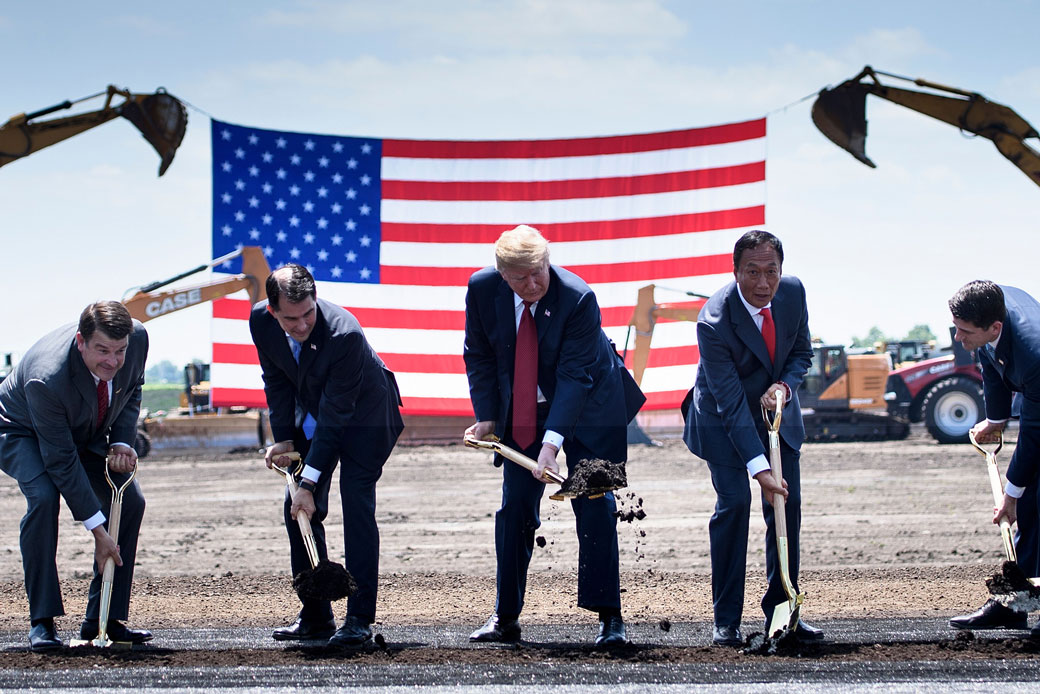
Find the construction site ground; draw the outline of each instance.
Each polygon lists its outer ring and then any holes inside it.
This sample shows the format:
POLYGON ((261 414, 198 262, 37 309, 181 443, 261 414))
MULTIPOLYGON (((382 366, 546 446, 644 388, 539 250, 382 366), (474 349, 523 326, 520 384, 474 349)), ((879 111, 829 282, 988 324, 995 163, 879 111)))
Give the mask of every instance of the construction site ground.
MULTIPOLYGON (((535 661, 588 682, 599 681, 589 667, 612 682, 698 681, 721 668, 740 681, 754 671, 768 678, 832 672, 836 678, 858 667, 865 681, 883 680, 901 667, 932 672, 930 663, 957 661, 968 678, 1037 679, 1040 650, 1025 631, 960 634, 946 627, 948 617, 973 610, 987 600, 985 578, 998 570, 1003 557, 983 457, 968 445, 941 446, 916 427, 907 441, 805 445, 802 458, 803 515, 801 588, 805 591, 804 618, 828 630, 825 643, 785 654, 761 655, 710 647, 711 599, 707 525, 715 499, 706 467, 673 438, 658 446, 631 446, 628 467, 629 488, 618 493, 620 511, 642 509, 646 518, 619 522, 624 613, 634 646, 602 654, 588 647, 596 633, 596 616, 576 608, 576 540, 570 503, 544 500, 522 622, 525 639, 519 648, 471 647, 465 636, 485 620, 494 607, 494 514, 499 502, 501 474, 485 452, 454 446, 399 447, 387 464, 378 488, 378 520, 381 532, 381 577, 376 631, 386 645, 347 654, 271 641, 270 630, 293 621, 299 606, 289 576, 288 548, 281 516, 282 481, 253 449, 158 450, 141 463, 139 477, 148 505, 141 534, 130 624, 156 632, 153 644, 125 653, 76 648, 46 655, 27 652, 28 609, 22 584, 18 529, 25 501, 9 477, 0 487, 0 687, 16 686, 18 673, 52 671, 57 679, 78 672, 118 671, 187 672, 194 668, 346 667, 359 683, 390 667, 407 685, 413 667, 475 668, 472 682, 520 681, 535 661)), ((57 621, 64 640, 75 634, 83 612, 93 550, 90 536, 65 510, 57 561, 68 614, 57 621)), ((756 493, 749 546, 744 633, 763 630, 763 615, 757 603, 764 588, 764 529, 756 493)), ((333 558, 343 559, 337 491, 327 524, 333 558)), ((1004 452, 1015 443, 1012 429, 1004 452)), ((1010 453, 997 459, 1003 470, 1010 453)), ((941 677, 951 669, 932 668, 941 677)))

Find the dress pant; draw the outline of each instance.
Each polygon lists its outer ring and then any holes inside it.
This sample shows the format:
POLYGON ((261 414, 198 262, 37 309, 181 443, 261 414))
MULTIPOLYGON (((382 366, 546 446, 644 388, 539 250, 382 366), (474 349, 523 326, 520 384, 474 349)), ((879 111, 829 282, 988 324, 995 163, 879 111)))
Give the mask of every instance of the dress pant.
MULTIPOLYGON (((497 563, 497 594, 495 611, 499 615, 508 618, 518 617, 523 608, 528 570, 534 546, 535 532, 540 525, 539 506, 546 485, 534 478, 530 471, 506 459, 503 466, 502 504, 495 517, 495 540, 497 563)), ((616 502, 612 492, 596 499, 580 498, 571 500, 579 543, 578 562, 578 606, 588 610, 620 609, 619 558, 617 535, 616 502)), ((601 458, 574 441, 566 441, 563 446, 568 460, 601 458)), ((542 444, 544 418, 548 408, 539 406, 538 430, 535 443, 522 452, 536 460, 542 444)), ((512 447, 520 448, 506 431, 506 443, 512 447)))
MULTIPOLYGON (((747 549, 751 503, 751 485, 758 486, 757 481, 749 480, 747 469, 708 464, 717 497, 715 510, 709 522, 710 551, 712 570, 712 590, 715 626, 739 626, 741 622, 745 590, 747 549)), ((797 591, 799 567, 799 535, 801 519, 799 453, 781 441, 781 458, 784 478, 787 482, 789 495, 785 505, 788 534, 788 556, 791 580, 797 591)), ((771 618, 776 605, 789 599, 782 583, 777 549, 773 505, 763 497, 763 514, 767 529, 765 539, 767 590, 760 603, 767 619, 771 618)))
MULTIPOLYGON (((27 510, 21 521, 20 542, 26 590, 30 608, 30 620, 65 615, 57 571, 56 560, 61 494, 46 473, 29 480, 17 480, 27 503, 27 510)), ((146 502, 136 479, 124 492, 118 544, 123 565, 115 568, 109 620, 126 620, 128 616, 138 537, 146 502)), ((106 517, 105 529, 109 527, 109 510, 112 494, 104 474, 105 458, 81 450, 80 457, 90 483, 106 517)), ((93 578, 90 584, 85 619, 98 620, 103 567, 93 566, 93 578)), ((116 486, 126 481, 126 475, 111 475, 116 486)))
MULTIPOLYGON (((344 566, 357 582, 358 590, 348 598, 347 615, 359 617, 370 623, 375 620, 379 558, 379 533, 375 517, 376 503, 376 484, 381 475, 384 461, 376 461, 370 466, 349 461, 340 464, 340 492, 344 523, 344 566)), ((320 560, 328 558, 324 522, 328 512, 328 499, 334 469, 322 474, 314 494, 316 511, 310 522, 320 560)), ((287 488, 284 503, 284 518, 290 542, 291 569, 294 576, 312 567, 297 522, 290 516, 291 500, 287 488)), ((321 622, 334 618, 330 602, 305 600, 299 616, 306 621, 321 622)), ((305 440, 296 440, 293 447, 305 458, 310 444, 305 440)))

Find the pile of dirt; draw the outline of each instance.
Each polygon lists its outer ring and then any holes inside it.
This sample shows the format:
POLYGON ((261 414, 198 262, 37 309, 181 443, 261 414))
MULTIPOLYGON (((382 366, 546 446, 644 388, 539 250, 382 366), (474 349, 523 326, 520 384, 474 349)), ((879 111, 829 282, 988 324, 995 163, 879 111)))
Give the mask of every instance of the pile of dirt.
POLYGON ((336 601, 348 597, 357 591, 358 586, 352 575, 340 564, 323 559, 313 568, 299 573, 293 579, 293 586, 301 600, 330 601, 336 601))
POLYGON ((566 498, 592 496, 623 488, 628 485, 625 462, 615 463, 601 459, 581 459, 574 463, 568 462, 568 476, 557 494, 566 498))

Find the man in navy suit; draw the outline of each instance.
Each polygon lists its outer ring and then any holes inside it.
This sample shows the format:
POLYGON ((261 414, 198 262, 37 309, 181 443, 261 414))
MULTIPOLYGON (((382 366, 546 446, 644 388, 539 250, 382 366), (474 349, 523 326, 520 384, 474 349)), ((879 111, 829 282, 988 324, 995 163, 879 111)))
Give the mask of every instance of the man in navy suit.
POLYGON ((85 307, 78 322, 57 329, 35 343, 0 387, 0 469, 15 479, 26 499, 27 511, 21 522, 20 540, 31 623, 29 638, 32 651, 51 651, 62 647, 52 619, 64 613, 55 559, 58 539, 60 502, 63 497, 75 519, 94 535, 94 577, 90 585, 85 618, 80 629, 80 639, 91 640, 97 637, 103 566, 110 557, 116 563, 107 634, 114 641, 143 643, 153 638, 150 632, 128 628, 120 622, 128 617, 137 542, 146 502, 136 479, 124 492, 118 539, 108 535, 108 511, 111 492, 105 477, 106 464, 115 483, 122 485, 139 460, 134 449, 148 347, 146 329, 117 301, 100 301, 85 307))
POLYGON ((323 521, 327 514, 330 483, 337 463, 341 463, 339 487, 343 511, 345 566, 358 583, 358 590, 349 597, 345 621, 338 631, 329 601, 305 600, 295 624, 274 631, 275 640, 329 639, 329 645, 351 647, 361 645, 372 637, 370 625, 375 619, 378 572, 379 535, 375 517, 377 481, 404 425, 399 411, 400 397, 395 378, 369 344, 356 318, 339 305, 317 298, 313 276, 304 268, 294 263, 275 270, 266 281, 267 299, 254 305, 248 324, 261 364, 275 443, 266 452, 267 466, 291 464, 286 452, 299 451, 305 464, 295 500, 286 493, 284 516, 290 543, 293 576, 311 567, 295 517, 302 511, 310 518, 320 559, 328 559, 323 521))
MULTIPOLYGON (((800 498, 799 456, 804 433, 797 391, 813 358, 803 284, 794 277, 782 277, 783 249, 778 238, 764 231, 749 231, 736 242, 733 255, 735 281, 715 293, 706 303, 698 316, 697 335, 700 358, 695 384, 681 406, 686 418, 684 439, 691 452, 707 461, 718 500, 709 524, 714 618, 713 645, 736 646, 744 643, 740 628, 743 607, 751 498, 748 475, 757 480, 761 488, 766 526, 766 566, 769 585, 761 603, 767 625, 776 605, 788 599, 781 580, 776 546, 772 499, 776 492, 785 495, 791 580, 797 588, 799 558, 800 498), (767 455, 767 428, 760 409, 775 410, 775 393, 779 388, 784 394, 785 401, 780 433, 783 485, 776 485, 767 455), (771 347, 764 335, 774 334, 771 347)), ((795 633, 801 639, 823 639, 823 632, 799 621, 795 633)))
MULTIPOLYGON (((1040 311, 1040 303, 1023 290, 986 281, 973 281, 961 288, 948 302, 956 331, 954 338, 968 350, 976 350, 982 369, 986 418, 972 428, 979 443, 996 441, 1012 415, 1012 398, 1017 392, 1022 395, 1018 441, 1006 474, 1007 482, 1002 506, 995 512, 993 522, 998 524, 1003 518, 1018 524, 1015 542, 1017 561, 1024 574, 1031 577, 1040 575, 1040 518, 1037 495, 1040 490, 1040 311)), ((951 627, 964 629, 1027 628, 1026 613, 1012 610, 991 599, 975 613, 950 619, 951 627)), ((1032 631, 1033 637, 1040 637, 1040 623, 1032 631)))
MULTIPOLYGON (((477 271, 470 279, 466 297, 465 360, 476 421, 465 433, 481 440, 496 436, 538 461, 538 469, 532 473, 511 462, 504 462, 502 506, 496 515, 497 596, 495 610, 485 625, 470 635, 473 641, 510 642, 520 640, 519 616, 522 610, 535 531, 540 525, 538 510, 544 488, 543 471, 560 469, 555 458, 562 447, 569 462, 595 458, 621 464, 627 457, 627 425, 646 400, 603 331, 597 299, 587 284, 574 274, 549 263, 548 242, 533 227, 521 226, 503 233, 495 245, 496 266, 477 271), (526 368, 530 378, 516 376, 526 368)), ((572 501, 579 541, 578 574, 578 606, 598 613, 600 624, 596 645, 609 646, 628 642, 621 613, 615 497, 609 493, 597 499, 579 498, 572 501)))

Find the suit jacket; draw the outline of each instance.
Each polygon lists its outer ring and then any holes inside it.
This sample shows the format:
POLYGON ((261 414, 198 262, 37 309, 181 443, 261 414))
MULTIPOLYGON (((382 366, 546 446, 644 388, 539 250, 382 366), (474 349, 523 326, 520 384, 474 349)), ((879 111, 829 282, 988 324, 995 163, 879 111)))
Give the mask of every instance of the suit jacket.
POLYGON ((339 305, 317 298, 316 321, 310 336, 302 346, 299 363, 294 360, 285 332, 267 309, 268 300, 257 303, 251 311, 249 326, 262 368, 273 436, 276 441, 299 439, 300 432, 296 425, 296 403, 317 420, 317 426, 306 455, 306 464, 324 473, 331 472, 339 459, 370 467, 384 464, 404 426, 399 410, 401 400, 395 377, 368 343, 356 318, 339 305))
POLYGON ((698 317, 697 334, 700 357, 695 383, 682 406, 686 418, 684 440, 694 454, 714 464, 742 468, 757 455, 766 453, 767 429, 761 414, 759 399, 771 384, 782 380, 791 388, 792 398, 786 405, 781 422, 780 436, 792 449, 799 450, 805 436, 797 392, 813 357, 804 288, 796 277, 782 277, 770 309, 775 323, 776 361, 770 361, 761 333, 741 299, 735 281, 718 291, 706 302, 698 317))
POLYGON ((135 320, 122 367, 113 379, 111 400, 103 424, 97 427, 97 387, 75 343, 77 325, 71 324, 55 330, 34 344, 0 386, 0 468, 16 479, 28 481, 46 472, 61 494, 76 520, 84 521, 103 509, 92 489, 80 459, 81 452, 89 451, 104 459, 110 442, 134 445, 148 348, 148 335, 142 324, 135 320))
POLYGON ((1037 448, 1037 435, 1024 435, 1024 430, 1040 428, 1040 303, 1024 291, 1013 287, 1003 286, 1006 314, 995 352, 986 346, 977 350, 982 368, 986 414, 989 419, 1002 420, 1013 416, 1012 401, 1014 393, 1021 393, 1020 431, 1019 440, 1007 472, 1007 479, 1016 485, 1023 487, 1035 482, 1040 468, 1040 452, 1037 448))
MULTIPOLYGON (((604 459, 619 462, 627 458, 626 438, 616 436, 618 426, 624 430, 646 400, 601 327, 601 317, 595 295, 581 277, 551 264, 548 291, 538 303, 534 315, 538 338, 538 385, 549 404, 545 427, 581 444, 604 459)), ((496 421, 496 435, 503 438, 510 410, 516 339, 515 294, 495 268, 489 267, 474 273, 470 278, 467 293, 464 355, 473 407, 478 421, 496 421)))

